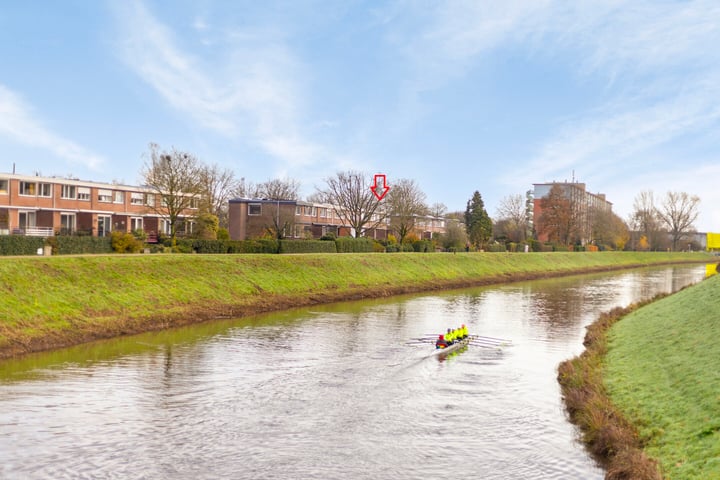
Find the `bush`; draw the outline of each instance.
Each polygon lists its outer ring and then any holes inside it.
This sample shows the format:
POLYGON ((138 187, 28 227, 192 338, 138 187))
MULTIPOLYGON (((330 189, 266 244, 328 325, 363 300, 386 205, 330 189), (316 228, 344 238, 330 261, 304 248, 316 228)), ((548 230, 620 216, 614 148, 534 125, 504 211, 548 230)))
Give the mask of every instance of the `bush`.
POLYGON ((428 240, 418 240, 412 243, 412 245, 413 251, 418 252, 432 252, 433 250, 432 244, 433 243, 428 240))
POLYGON ((375 250, 374 244, 376 243, 372 239, 366 238, 340 237, 335 240, 337 253, 351 253, 370 252, 374 252, 375 250))
POLYGON ((51 239, 49 238, 47 243, 53 247, 53 254, 65 255, 66 254, 90 254, 111 253, 113 250, 112 237, 73 236, 56 236, 51 239))
POLYGON ((118 253, 138 253, 143 247, 143 242, 135 237, 133 234, 124 232, 115 231, 111 233, 111 244, 114 251, 118 253))
POLYGON ((319 240, 280 240, 279 245, 279 253, 337 253, 336 243, 334 242, 319 240))
POLYGON ((490 244, 486 246, 485 251, 490 252, 497 252, 495 253, 502 252, 506 252, 507 250, 505 244, 495 243, 494 244, 490 244))
POLYGON ((229 232, 227 228, 219 228, 217 232, 217 240, 230 240, 230 237, 229 232))
POLYGON ((247 240, 235 241, 228 241, 228 253, 257 253, 262 254, 279 253, 279 243, 277 239, 266 239, 247 240))
POLYGON ((17 235, 10 235, 6 236, 0 236, 0 255, 36 255, 38 250, 44 246, 45 240, 40 237, 29 237, 17 235))

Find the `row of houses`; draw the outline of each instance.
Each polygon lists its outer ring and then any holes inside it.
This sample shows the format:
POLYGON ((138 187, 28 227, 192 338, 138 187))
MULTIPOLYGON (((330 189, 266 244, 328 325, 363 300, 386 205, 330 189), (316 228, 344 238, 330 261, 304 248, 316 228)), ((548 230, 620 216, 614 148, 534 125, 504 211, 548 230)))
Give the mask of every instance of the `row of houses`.
MULTIPOLYGON (((130 232, 143 231, 151 241, 159 234, 170 234, 170 225, 165 216, 161 198, 151 188, 84 181, 69 178, 0 174, 0 235, 15 234, 38 236, 51 236, 59 233, 107 236, 113 231, 130 232)), ((339 236, 354 235, 353 231, 343 220, 334 205, 297 201, 238 198, 229 202, 229 232, 232 239, 241 240, 263 236, 271 229, 281 227, 286 238, 318 238, 329 233, 339 236)), ((420 238, 428 239, 445 231, 445 218, 428 216, 416 219, 414 233, 420 238)), ((198 200, 180 215, 181 233, 192 233, 198 211, 198 200)), ((364 234, 377 239, 387 239, 390 231, 389 217, 364 234)))
MULTIPOLYGON (((354 236, 355 232, 345 222, 338 208, 330 204, 305 202, 296 200, 278 200, 237 198, 229 201, 229 231, 231 239, 245 239, 260 237, 269 230, 281 229, 284 237, 297 239, 310 238, 319 238, 328 234, 339 236, 354 236)), ((445 232, 446 219, 442 217, 428 216, 415 217, 413 233, 420 239, 430 239, 445 232)), ((374 227, 364 232, 364 236, 380 240, 386 240, 391 232, 392 218, 375 215, 368 223, 374 227)))
MULTIPOLYGON (((142 231, 150 235, 151 239, 159 233, 170 233, 170 223, 162 216, 162 199, 150 188, 83 181, 75 179, 9 174, 0 174, 0 234, 16 234, 36 236, 50 236, 60 233, 99 236, 109 235, 111 231, 133 232, 142 231)), ((197 214, 198 202, 194 201, 181 217, 184 230, 190 233, 194 226, 194 218, 197 214)))

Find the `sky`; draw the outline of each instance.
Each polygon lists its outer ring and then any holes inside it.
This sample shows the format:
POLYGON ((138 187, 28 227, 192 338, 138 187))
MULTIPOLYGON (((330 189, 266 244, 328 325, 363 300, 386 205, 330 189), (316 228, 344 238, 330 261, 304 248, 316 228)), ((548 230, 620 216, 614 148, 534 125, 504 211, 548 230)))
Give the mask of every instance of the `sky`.
POLYGON ((204 163, 230 169, 238 177, 257 184, 277 177, 299 180, 303 197, 325 186, 325 179, 347 169, 386 175, 388 185, 401 178, 414 179, 431 203, 442 202, 452 211, 464 210, 474 191, 480 192, 491 217, 504 198, 531 190, 534 183, 575 180, 584 183, 591 193, 604 193, 618 215, 627 220, 637 194, 651 190, 657 202, 670 190, 699 196, 698 231, 720 230, 720 2, 646 0, 564 1, 540 0, 356 1, 152 0, 27 0, 0 4, 0 171, 139 185, 149 143, 192 153, 204 163))

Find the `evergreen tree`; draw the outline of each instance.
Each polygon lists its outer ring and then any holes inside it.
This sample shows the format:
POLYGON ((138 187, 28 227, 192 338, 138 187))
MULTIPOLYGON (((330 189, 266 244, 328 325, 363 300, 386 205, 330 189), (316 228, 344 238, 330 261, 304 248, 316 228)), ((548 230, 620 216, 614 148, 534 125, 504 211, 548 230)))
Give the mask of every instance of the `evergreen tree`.
POLYGON ((492 222, 485 208, 481 195, 479 191, 475 191, 472 197, 467 203, 467 207, 465 213, 465 219, 466 229, 470 242, 477 248, 482 249, 487 241, 491 238, 492 232, 492 222))

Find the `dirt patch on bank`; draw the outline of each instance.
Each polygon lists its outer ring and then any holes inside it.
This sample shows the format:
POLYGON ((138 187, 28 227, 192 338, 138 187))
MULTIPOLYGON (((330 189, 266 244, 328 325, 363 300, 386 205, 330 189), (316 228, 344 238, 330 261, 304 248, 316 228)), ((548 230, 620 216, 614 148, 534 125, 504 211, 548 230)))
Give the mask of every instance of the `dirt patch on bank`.
POLYGON ((172 314, 164 311, 133 318, 125 316, 120 311, 116 315, 102 312, 107 321, 89 325, 74 321, 71 329, 30 336, 20 330, 3 332, 8 340, 6 344, 0 346, 0 359, 14 357, 30 353, 67 347, 93 341, 183 326, 217 319, 240 318, 262 313, 300 307, 346 301, 388 297, 396 295, 473 287, 538 279, 644 267, 649 265, 639 264, 614 267, 596 267, 573 271, 547 272, 510 273, 497 276, 433 281, 414 284, 359 287, 341 291, 330 289, 313 292, 302 292, 292 295, 268 294, 246 296, 231 302, 197 305, 191 304, 173 309, 172 314))

